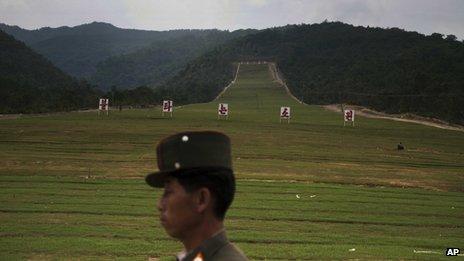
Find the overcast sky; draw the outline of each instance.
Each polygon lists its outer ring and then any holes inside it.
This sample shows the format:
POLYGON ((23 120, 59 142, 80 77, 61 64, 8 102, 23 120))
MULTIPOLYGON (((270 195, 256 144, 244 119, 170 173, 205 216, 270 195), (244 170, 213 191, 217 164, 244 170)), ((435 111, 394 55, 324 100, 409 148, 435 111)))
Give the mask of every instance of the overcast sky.
POLYGON ((213 28, 234 30, 242 28, 253 28, 260 29, 288 24, 311 23, 319 23, 325 20, 332 21, 340 21, 351 24, 358 25, 384 27, 397 27, 426 34, 437 32, 444 34, 455 34, 461 41, 464 37, 464 0, 0 0, 0 22, 29 29, 34 29, 47 26, 51 27, 72 26, 95 21, 107 22, 119 27, 152 30, 163 30, 184 28, 201 29, 208 29, 213 28))

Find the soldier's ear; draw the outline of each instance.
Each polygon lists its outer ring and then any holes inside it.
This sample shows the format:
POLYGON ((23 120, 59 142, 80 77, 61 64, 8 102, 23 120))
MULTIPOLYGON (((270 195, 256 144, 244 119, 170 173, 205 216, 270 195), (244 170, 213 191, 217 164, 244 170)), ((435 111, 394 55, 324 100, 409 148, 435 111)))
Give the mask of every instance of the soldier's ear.
POLYGON ((212 200, 211 195, 211 193, 208 188, 204 187, 201 188, 196 191, 196 208, 198 212, 198 213, 202 213, 207 210, 208 206, 210 205, 212 200))

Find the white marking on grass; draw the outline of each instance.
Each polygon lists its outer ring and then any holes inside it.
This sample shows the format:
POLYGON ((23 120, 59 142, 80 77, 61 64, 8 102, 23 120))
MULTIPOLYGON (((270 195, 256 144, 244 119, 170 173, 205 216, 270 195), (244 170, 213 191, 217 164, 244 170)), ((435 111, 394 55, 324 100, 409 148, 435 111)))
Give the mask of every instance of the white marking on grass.
POLYGON ((276 64, 274 63, 268 63, 268 67, 270 72, 275 81, 284 87, 284 88, 289 96, 301 104, 306 104, 300 100, 293 95, 288 87, 280 73, 277 68, 276 64))
POLYGON ((219 99, 227 90, 230 86, 236 82, 238 75, 240 67, 240 62, 237 66, 237 68, 234 78, 217 96, 214 100, 215 101, 219 99))
POLYGON ((416 249, 412 250, 415 252, 413 253, 422 254, 441 254, 443 253, 435 251, 427 250, 414 250, 416 249))
MULTIPOLYGON (((287 179, 289 180, 269 179, 262 179, 244 178, 238 179, 242 181, 254 182, 258 182, 275 183, 293 183, 310 184, 314 184, 314 182, 312 181, 299 180, 295 180, 287 179)), ((252 174, 263 174, 261 173, 249 173, 252 174)))

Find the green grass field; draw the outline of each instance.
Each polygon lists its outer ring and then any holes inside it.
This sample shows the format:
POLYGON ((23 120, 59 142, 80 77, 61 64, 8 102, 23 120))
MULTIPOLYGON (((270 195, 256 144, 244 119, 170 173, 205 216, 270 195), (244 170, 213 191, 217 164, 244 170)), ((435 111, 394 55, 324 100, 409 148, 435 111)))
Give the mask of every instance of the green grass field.
POLYGON ((393 121, 356 117, 356 127, 343 127, 342 116, 315 106, 301 105, 287 96, 284 89, 272 81, 266 65, 241 65, 238 81, 216 102, 176 107, 173 119, 161 117, 160 109, 112 111, 109 116, 98 116, 96 112, 78 112, 39 116, 23 116, 17 119, 0 120, 0 259, 77 259, 81 260, 122 259, 146 260, 150 257, 170 260, 183 246, 169 238, 158 223, 158 214, 155 208, 160 192, 145 185, 143 178, 146 173, 156 170, 155 144, 163 137, 184 130, 217 130, 228 134, 232 140, 235 172, 238 180, 236 198, 227 216, 226 224, 230 238, 252 259, 421 259, 426 260, 449 259, 443 255, 446 247, 464 247, 464 133, 393 121), (228 102, 230 111, 229 120, 216 120, 218 102, 228 102), (279 123, 280 106, 292 106, 292 123, 279 123), (396 144, 400 141, 407 146, 405 151, 396 151, 396 144))

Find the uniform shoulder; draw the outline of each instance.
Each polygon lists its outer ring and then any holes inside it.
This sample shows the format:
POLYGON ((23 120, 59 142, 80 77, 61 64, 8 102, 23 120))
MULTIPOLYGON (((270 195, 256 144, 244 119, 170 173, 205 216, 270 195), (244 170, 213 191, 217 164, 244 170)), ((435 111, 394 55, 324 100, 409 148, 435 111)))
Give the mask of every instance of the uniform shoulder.
POLYGON ((248 259, 240 249, 239 249, 231 243, 229 242, 223 246, 214 254, 213 259, 215 261, 243 261, 248 261, 248 259))

